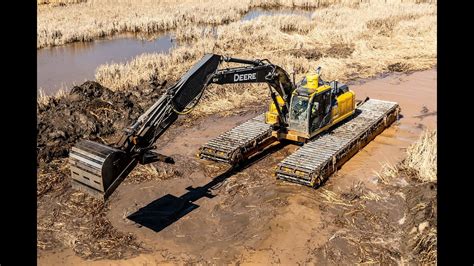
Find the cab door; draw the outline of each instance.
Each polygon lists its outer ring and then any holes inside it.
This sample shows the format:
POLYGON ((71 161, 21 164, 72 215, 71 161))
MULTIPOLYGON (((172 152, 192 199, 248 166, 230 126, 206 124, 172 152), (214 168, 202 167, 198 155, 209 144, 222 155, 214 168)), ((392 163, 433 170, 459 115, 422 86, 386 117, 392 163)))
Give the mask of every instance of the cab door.
POLYGON ((309 124, 310 134, 325 126, 331 122, 331 90, 327 90, 325 91, 314 95, 311 100, 311 111, 310 115, 309 124))
POLYGON ((289 113, 289 129, 298 132, 302 133, 302 135, 308 135, 308 122, 310 106, 309 101, 310 103, 310 98, 305 95, 296 95, 296 94, 292 96, 291 101, 289 113))

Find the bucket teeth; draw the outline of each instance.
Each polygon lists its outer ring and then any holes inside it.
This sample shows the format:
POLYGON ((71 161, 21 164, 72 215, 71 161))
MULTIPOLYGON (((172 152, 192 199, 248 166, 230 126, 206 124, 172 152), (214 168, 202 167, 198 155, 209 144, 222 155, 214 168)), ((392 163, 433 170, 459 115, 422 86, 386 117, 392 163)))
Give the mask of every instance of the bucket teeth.
POLYGON ((105 145, 87 140, 83 140, 76 144, 71 150, 69 156, 69 160, 72 179, 72 184, 73 188, 78 189, 98 198, 105 200, 116 188, 136 164, 136 160, 127 157, 125 152, 105 145))

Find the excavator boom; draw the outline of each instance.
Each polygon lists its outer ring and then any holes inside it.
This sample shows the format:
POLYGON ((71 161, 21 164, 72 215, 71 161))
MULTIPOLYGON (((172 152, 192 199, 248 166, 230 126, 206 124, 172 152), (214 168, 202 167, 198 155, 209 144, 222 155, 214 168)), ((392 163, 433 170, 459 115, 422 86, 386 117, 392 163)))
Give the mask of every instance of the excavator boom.
POLYGON ((130 126, 126 128, 120 140, 114 146, 109 146, 88 140, 83 140, 77 143, 70 151, 69 160, 73 187, 86 192, 99 198, 106 200, 138 163, 146 164, 158 161, 173 163, 173 159, 153 151, 155 142, 177 119, 179 114, 187 113, 186 106, 198 101, 207 86, 211 83, 221 84, 232 83, 266 82, 276 90, 281 96, 290 95, 294 87, 285 71, 279 67, 270 63, 266 60, 249 60, 225 57, 215 54, 207 54, 189 70, 185 73, 179 81, 171 87, 143 114, 130 126), (219 64, 224 61, 245 64, 250 66, 230 68, 218 70, 219 64))
POLYGON ((221 60, 221 56, 213 54, 206 55, 196 64, 152 106, 134 123, 126 129, 118 143, 112 147, 88 140, 83 140, 77 143, 70 151, 69 160, 73 187, 86 192, 98 198, 107 199, 111 194, 138 163, 145 164, 157 161, 173 163, 171 158, 152 151, 155 142, 178 117, 178 113, 184 110, 188 104, 194 100, 202 91, 211 75, 215 72, 221 60))

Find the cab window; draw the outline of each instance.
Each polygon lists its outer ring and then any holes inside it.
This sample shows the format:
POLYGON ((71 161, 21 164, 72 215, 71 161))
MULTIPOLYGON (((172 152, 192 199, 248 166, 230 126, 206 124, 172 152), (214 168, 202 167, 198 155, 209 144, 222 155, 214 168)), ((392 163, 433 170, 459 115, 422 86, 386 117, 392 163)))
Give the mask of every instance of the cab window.
POLYGON ((330 90, 322 93, 314 96, 311 103, 311 107, 310 128, 311 132, 312 132, 322 127, 327 124, 330 120, 330 115, 326 115, 331 111, 331 105, 330 101, 331 95, 330 90))
POLYGON ((295 95, 292 98, 290 111, 289 120, 290 127, 294 130, 302 132, 307 132, 308 128, 308 117, 309 101, 308 97, 295 95))

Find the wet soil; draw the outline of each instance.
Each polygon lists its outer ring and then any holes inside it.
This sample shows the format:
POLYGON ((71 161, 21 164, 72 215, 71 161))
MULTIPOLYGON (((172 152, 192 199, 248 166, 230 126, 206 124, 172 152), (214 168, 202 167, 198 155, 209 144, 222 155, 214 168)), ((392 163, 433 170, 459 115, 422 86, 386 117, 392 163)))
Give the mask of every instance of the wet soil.
POLYGON ((37 110, 38 122, 37 127, 38 131, 37 138, 38 162, 49 162, 53 159, 61 158, 67 156, 69 148, 81 138, 85 138, 104 143, 108 137, 120 132, 135 120, 159 97, 164 90, 165 83, 142 84, 126 92, 116 92, 102 86, 98 82, 88 81, 79 86, 73 87, 67 96, 60 98, 50 98, 48 103, 39 105, 37 110))
MULTIPOLYGON (((119 264, 194 263, 199 262, 220 264, 229 263, 278 263, 285 264, 308 263, 336 264, 347 263, 398 263, 402 261, 420 262, 417 258, 427 249, 417 250, 417 235, 426 235, 435 225, 436 185, 420 185, 402 174, 387 184, 381 183, 374 174, 385 160, 394 164, 402 159, 406 148, 417 139, 423 128, 436 128, 436 69, 408 74, 396 74, 350 86, 360 100, 366 97, 397 101, 401 105, 403 117, 358 153, 320 188, 316 190, 274 179, 273 170, 278 163, 298 148, 294 145, 276 146, 239 169, 233 170, 224 165, 197 159, 195 154, 206 141, 264 111, 265 107, 250 108, 230 117, 212 116, 191 121, 186 120, 168 130, 157 143, 159 152, 173 156, 177 164, 172 166, 156 163, 148 168, 138 167, 103 206, 70 188, 63 154, 50 156, 53 160, 41 168, 44 180, 58 180, 38 198, 38 264, 43 265, 84 264, 100 265, 119 264)), ((120 115, 139 115, 141 110, 129 108, 120 115)), ((132 117, 115 117, 123 123, 132 117)), ((100 135, 104 139, 111 138, 116 133, 100 135)), ((47 111, 43 111, 43 117, 53 117, 47 111)), ((141 102, 131 99, 135 106, 141 102)), ((81 110, 89 110, 86 104, 81 110)))

